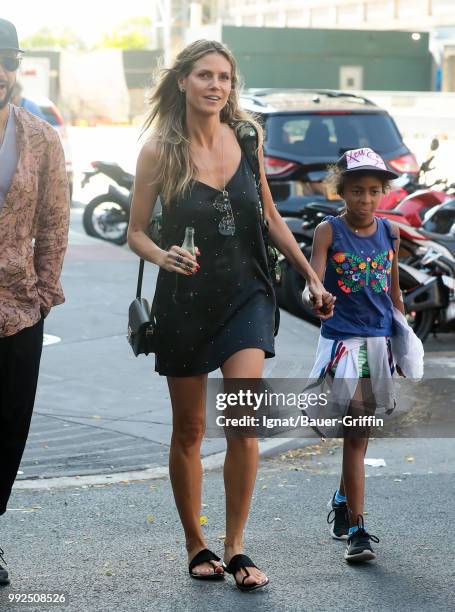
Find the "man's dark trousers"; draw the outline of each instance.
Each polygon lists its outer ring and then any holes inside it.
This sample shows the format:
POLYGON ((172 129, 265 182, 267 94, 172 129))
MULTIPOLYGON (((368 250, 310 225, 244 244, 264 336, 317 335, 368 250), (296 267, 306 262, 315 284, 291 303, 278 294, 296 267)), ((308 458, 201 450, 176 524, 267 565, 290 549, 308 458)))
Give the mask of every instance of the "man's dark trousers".
POLYGON ((29 430, 35 398, 43 340, 43 318, 38 323, 11 336, 0 338, 0 511, 0 515, 5 512, 6 508, 22 457, 29 430))

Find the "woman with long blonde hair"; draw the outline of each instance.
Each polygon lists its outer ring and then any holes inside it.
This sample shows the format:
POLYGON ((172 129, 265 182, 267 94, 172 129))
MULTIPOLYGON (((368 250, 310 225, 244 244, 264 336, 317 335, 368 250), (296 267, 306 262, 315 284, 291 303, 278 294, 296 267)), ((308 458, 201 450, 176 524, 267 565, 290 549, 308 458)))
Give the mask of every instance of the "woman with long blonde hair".
POLYGON ((178 55, 172 68, 163 71, 150 99, 150 110, 145 125, 148 137, 139 155, 127 242, 136 254, 160 267, 155 294, 157 333, 156 370, 167 377, 173 412, 173 429, 169 461, 173 492, 185 533, 190 575, 195 578, 214 580, 222 578, 225 570, 233 575, 237 586, 243 590, 252 590, 265 586, 269 580, 243 552, 243 533, 248 514, 258 466, 258 443, 256 438, 228 435, 224 474, 226 501, 226 530, 224 562, 207 547, 200 523, 202 471, 200 449, 205 429, 205 400, 208 373, 220 368, 225 379, 245 378, 261 379, 265 357, 274 357, 274 325, 275 297, 268 267, 259 199, 253 174, 238 141, 237 127, 247 121, 258 136, 263 212, 274 244, 307 280, 317 314, 324 319, 333 315, 333 297, 325 289, 275 208, 263 169, 262 130, 255 120, 239 108, 238 97, 239 80, 235 60, 231 52, 220 42, 201 40, 189 45, 178 55), (158 195, 163 203, 163 222, 161 246, 148 237, 148 226, 158 195), (194 228, 195 252, 181 247, 187 227, 194 228), (178 293, 186 285, 190 292, 178 293))

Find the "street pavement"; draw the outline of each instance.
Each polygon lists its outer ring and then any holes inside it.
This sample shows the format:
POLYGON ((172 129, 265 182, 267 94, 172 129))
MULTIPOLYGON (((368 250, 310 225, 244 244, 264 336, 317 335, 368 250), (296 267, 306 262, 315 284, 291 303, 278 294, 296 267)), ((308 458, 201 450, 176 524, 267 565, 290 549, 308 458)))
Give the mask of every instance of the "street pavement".
MULTIPOLYGON (((270 583, 264 590, 245 594, 236 589, 230 576, 220 583, 206 584, 188 577, 181 526, 172 499, 170 483, 167 478, 144 482, 125 481, 115 485, 81 486, 43 491, 14 490, 6 517, 2 517, 1 542, 13 583, 0 591, 0 610, 46 611, 61 608, 53 605, 8 605, 8 595, 23 593, 65 594, 67 604, 60 609, 77 612, 156 612, 256 611, 267 612, 397 612, 447 612, 454 609, 453 586, 455 582, 454 541, 451 529, 454 523, 455 451, 453 440, 430 440, 422 439, 372 439, 367 457, 385 460, 385 467, 366 467, 366 520, 368 529, 381 540, 373 546, 379 556, 376 561, 360 566, 348 566, 343 559, 344 543, 332 540, 328 531, 326 503, 337 486, 341 451, 335 440, 262 460, 245 537, 245 551, 269 575, 270 583)), ((205 475, 203 498, 204 531, 209 547, 221 555, 225 531, 222 474, 218 469, 205 475)))

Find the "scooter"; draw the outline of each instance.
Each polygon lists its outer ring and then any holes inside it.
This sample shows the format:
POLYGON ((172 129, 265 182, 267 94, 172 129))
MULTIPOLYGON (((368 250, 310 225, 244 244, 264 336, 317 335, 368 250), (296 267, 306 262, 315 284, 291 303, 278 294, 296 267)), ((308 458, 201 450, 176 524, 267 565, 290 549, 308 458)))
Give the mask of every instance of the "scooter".
POLYGON ((455 330, 455 258, 453 253, 440 243, 432 240, 426 240, 418 245, 413 256, 408 263, 399 262, 400 274, 400 286, 402 290, 407 319, 417 335, 424 341, 430 332, 437 333, 451 332, 455 330))
POLYGON ((134 176, 124 171, 118 164, 99 161, 92 162, 93 170, 84 173, 82 188, 95 176, 99 174, 104 174, 117 184, 122 190, 110 184, 107 192, 94 198, 86 205, 83 215, 83 225, 87 234, 110 242, 119 245, 125 244, 127 239, 127 232, 130 214, 131 194, 134 182, 134 176))
POLYGON ((419 231, 423 236, 440 244, 446 248, 455 256, 455 198, 434 207, 427 212, 423 220, 422 226, 419 231))
POLYGON ((435 138, 431 143, 429 156, 421 165, 418 174, 404 174, 394 181, 394 186, 382 199, 379 207, 380 211, 392 211, 396 214, 403 215, 411 225, 419 228, 422 224, 422 220, 427 211, 436 206, 451 199, 451 194, 455 188, 455 184, 448 185, 447 179, 438 179, 429 185, 426 174, 433 169, 431 165, 434 159, 433 152, 439 148, 439 141, 435 138))
POLYGON ((383 210, 393 209, 409 195, 419 190, 430 188, 435 185, 429 185, 426 179, 427 173, 432 170, 431 165, 434 159, 434 153, 439 147, 439 140, 435 137, 430 144, 430 150, 426 158, 420 166, 417 173, 404 173, 397 179, 393 182, 393 187, 381 200, 379 208, 383 210))
POLYGON ((451 192, 455 188, 455 184, 447 185, 445 181, 440 180, 430 188, 419 190, 407 196, 394 208, 390 212, 404 216, 410 224, 417 228, 421 227, 423 219, 426 213, 434 207, 452 199, 451 192), (444 185, 443 189, 437 190, 433 188, 436 184, 444 185))

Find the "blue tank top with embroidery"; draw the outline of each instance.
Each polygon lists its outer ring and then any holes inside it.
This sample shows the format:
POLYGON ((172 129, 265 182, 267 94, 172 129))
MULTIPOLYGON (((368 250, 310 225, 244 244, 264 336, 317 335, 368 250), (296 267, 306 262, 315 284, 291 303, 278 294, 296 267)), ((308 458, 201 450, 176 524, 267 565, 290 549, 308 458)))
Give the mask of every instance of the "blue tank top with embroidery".
POLYGON ((330 221, 333 236, 332 244, 328 251, 324 282, 324 287, 336 297, 333 317, 321 323, 321 336, 331 339, 343 339, 356 336, 364 337, 373 336, 392 336, 393 306, 390 295, 392 263, 395 252, 395 243, 396 237, 388 220, 376 217, 376 230, 371 236, 360 236, 350 229, 341 217, 326 216, 324 221, 330 221))

